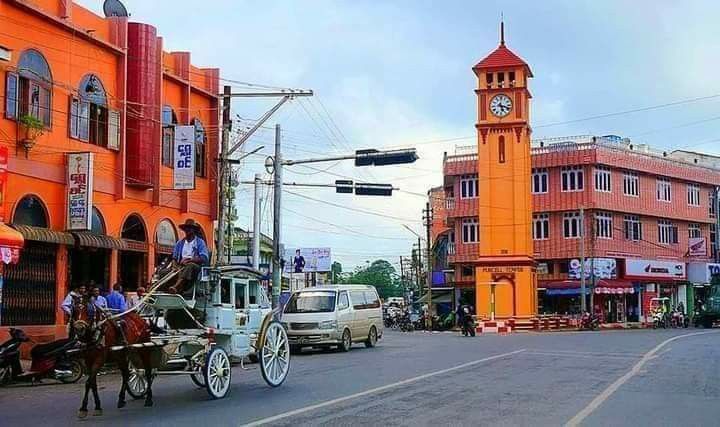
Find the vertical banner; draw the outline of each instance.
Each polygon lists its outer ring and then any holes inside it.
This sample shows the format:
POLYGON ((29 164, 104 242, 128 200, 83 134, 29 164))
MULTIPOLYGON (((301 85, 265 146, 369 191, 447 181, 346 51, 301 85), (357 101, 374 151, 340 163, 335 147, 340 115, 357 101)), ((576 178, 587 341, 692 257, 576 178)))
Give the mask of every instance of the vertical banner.
POLYGON ((92 203, 93 187, 93 154, 88 152, 82 153, 67 153, 67 219, 67 226, 68 230, 91 230, 91 224, 92 203))
POLYGON ((8 152, 8 147, 3 145, 0 149, 0 222, 5 222, 5 200, 7 181, 8 152))
POLYGON ((194 145, 195 139, 195 126, 175 126, 174 153, 173 184, 173 188, 177 190, 187 190, 195 188, 195 149, 194 145))

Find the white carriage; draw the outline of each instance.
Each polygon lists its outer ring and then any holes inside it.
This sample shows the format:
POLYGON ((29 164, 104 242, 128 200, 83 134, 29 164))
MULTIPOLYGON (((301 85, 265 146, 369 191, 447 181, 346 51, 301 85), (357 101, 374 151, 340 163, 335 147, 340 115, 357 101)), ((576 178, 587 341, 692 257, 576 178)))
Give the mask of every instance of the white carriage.
MULTIPOLYGON (((200 279, 185 296, 152 291, 145 298, 140 312, 154 324, 151 342, 130 346, 151 348, 154 370, 156 375, 188 375, 197 386, 205 388, 211 397, 216 399, 225 397, 230 387, 233 362, 242 364, 245 357, 259 364, 262 375, 268 386, 277 387, 283 383, 289 371, 290 351, 286 331, 274 317, 270 301, 259 281, 260 273, 245 266, 223 266, 212 268, 203 268, 200 279)), ((128 389, 134 398, 142 397, 147 389, 143 370, 134 368, 141 364, 132 362, 128 389)), ((159 281, 164 283, 173 278, 167 277, 159 281)), ((163 287, 160 283, 154 289, 163 287)))

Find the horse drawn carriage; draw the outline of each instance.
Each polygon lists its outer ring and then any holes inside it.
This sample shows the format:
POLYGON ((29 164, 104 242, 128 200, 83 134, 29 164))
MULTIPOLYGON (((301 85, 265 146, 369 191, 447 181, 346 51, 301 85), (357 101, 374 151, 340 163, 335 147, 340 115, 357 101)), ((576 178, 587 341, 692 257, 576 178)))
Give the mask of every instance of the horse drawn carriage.
POLYGON ((229 390, 233 363, 242 363, 245 358, 258 362, 264 381, 273 388, 283 384, 289 371, 290 353, 289 343, 285 329, 274 317, 270 302, 259 281, 260 273, 245 266, 223 266, 203 269, 197 282, 185 295, 158 292, 175 274, 170 274, 157 281, 152 291, 145 296, 139 312, 152 325, 150 339, 135 343, 111 347, 110 351, 126 351, 130 361, 130 373, 127 383, 127 390, 135 399, 144 396, 148 388, 148 378, 157 375, 188 375, 195 385, 205 388, 212 398, 217 399, 225 397, 229 390), (152 376, 148 376, 143 367, 152 366, 152 376), (150 355, 141 361, 139 354, 150 355))

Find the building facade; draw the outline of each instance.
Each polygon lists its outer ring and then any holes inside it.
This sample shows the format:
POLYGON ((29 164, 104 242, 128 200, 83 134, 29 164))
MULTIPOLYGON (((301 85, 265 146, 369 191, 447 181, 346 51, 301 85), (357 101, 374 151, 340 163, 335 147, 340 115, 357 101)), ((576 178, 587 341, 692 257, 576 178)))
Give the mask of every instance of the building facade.
MULTIPOLYGON (((717 189, 720 184, 720 173, 716 157, 681 151, 667 153, 615 137, 580 136, 533 141, 531 178, 532 218, 530 235, 533 240, 533 255, 537 263, 539 313, 571 314, 579 312, 582 276, 585 277, 588 306, 601 313, 607 322, 641 321, 654 297, 668 297, 673 306, 681 302, 691 312, 715 266, 712 262, 717 256, 717 189), (693 278, 689 266, 708 277, 693 278), (584 250, 586 261, 584 267, 580 262, 584 250)), ((465 293, 474 292, 473 277, 479 243, 485 237, 477 226, 479 200, 477 191, 477 155, 469 147, 444 157, 444 183, 448 230, 444 237, 453 244, 448 246, 448 268, 453 271, 453 287, 465 293)))
POLYGON ((0 62, 2 106, 0 121, 0 144, 8 149, 7 183, 2 195, 3 221, 21 233, 25 241, 17 263, 4 264, 0 326, 23 326, 33 335, 60 335, 64 332, 62 311, 58 307, 72 284, 92 281, 106 289, 119 281, 129 292, 147 283, 157 263, 171 254, 173 244, 182 235, 177 227, 187 219, 195 219, 212 251, 217 202, 215 159, 218 145, 219 70, 194 67, 188 52, 165 52, 155 26, 130 21, 124 16, 100 17, 68 0, 8 1, 0 3, 0 45, 7 54, 0 62), (185 172, 180 185, 176 165, 182 163, 185 172), (185 139, 179 146, 174 141, 181 128, 185 139))

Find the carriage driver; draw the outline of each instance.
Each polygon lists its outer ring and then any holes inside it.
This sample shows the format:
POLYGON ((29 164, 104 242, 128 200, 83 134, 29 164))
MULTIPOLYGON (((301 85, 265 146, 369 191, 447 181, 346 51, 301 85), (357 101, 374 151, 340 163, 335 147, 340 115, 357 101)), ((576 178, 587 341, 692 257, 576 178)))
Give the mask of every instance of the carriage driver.
POLYGON ((178 227, 185 233, 185 237, 176 243, 173 253, 173 260, 180 269, 176 283, 168 289, 168 293, 178 293, 182 294, 194 284, 200 271, 202 266, 207 265, 209 261, 209 254, 206 242, 197 235, 201 228, 191 219, 187 219, 185 223, 178 227))

